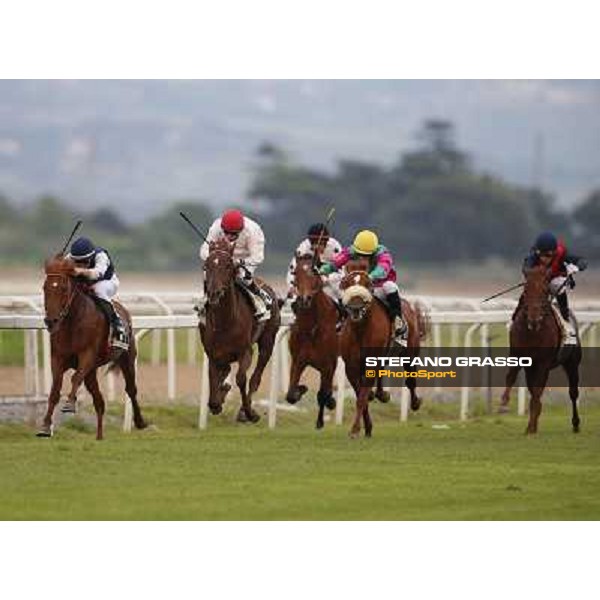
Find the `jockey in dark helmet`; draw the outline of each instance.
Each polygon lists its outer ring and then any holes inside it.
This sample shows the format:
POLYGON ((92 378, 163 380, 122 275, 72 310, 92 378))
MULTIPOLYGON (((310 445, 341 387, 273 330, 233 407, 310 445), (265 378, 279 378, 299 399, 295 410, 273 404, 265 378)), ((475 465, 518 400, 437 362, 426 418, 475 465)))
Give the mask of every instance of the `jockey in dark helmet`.
POLYGON ((120 317, 115 309, 111 299, 116 295, 119 285, 119 280, 115 272, 114 265, 108 253, 105 249, 97 247, 87 238, 82 237, 75 240, 71 246, 70 253, 66 256, 76 263, 75 275, 88 280, 91 285, 91 289, 108 317, 113 331, 111 345, 116 348, 123 349, 128 349, 127 333, 120 317))
POLYGON ((546 231, 538 235, 533 246, 524 261, 524 268, 530 268, 541 265, 550 269, 551 278, 550 283, 550 292, 556 298, 561 314, 565 321, 569 324, 570 314, 567 295, 567 289, 575 288, 574 274, 587 268, 587 262, 582 258, 568 253, 567 249, 562 240, 558 240, 552 232, 546 231))

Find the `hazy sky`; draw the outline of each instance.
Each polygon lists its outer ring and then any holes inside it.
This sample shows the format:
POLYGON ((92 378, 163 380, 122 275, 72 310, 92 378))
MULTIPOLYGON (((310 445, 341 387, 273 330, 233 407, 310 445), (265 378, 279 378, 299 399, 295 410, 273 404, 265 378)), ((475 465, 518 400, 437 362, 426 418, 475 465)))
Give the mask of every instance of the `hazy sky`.
POLYGON ((216 205, 238 203, 243 197, 251 174, 252 152, 263 139, 273 141, 288 149, 297 161, 330 170, 341 157, 391 164, 401 152, 416 146, 415 134, 424 119, 437 116, 455 121, 459 145, 473 155, 476 166, 515 182, 529 184, 538 179, 566 206, 600 183, 600 85, 599 81, 313 80, 86 81, 5 81, 0 81, 0 191, 20 203, 48 191, 87 207, 110 204, 131 219, 139 219, 173 199, 204 198, 216 205))

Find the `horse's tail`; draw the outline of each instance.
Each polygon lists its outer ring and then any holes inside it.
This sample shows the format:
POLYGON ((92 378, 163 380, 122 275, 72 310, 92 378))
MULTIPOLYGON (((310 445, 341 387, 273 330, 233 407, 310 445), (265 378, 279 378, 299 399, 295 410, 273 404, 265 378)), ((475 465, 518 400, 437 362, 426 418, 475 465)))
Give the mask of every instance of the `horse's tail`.
POLYGON ((415 312, 417 320, 418 330, 420 340, 424 340, 429 334, 431 330, 431 320, 429 311, 425 305, 420 302, 415 302, 415 312))

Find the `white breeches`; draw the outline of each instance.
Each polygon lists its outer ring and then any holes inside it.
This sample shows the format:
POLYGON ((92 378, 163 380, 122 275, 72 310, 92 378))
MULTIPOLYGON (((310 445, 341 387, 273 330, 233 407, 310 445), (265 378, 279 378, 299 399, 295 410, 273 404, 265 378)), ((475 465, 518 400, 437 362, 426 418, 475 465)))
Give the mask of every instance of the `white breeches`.
POLYGON ((397 284, 393 281, 386 281, 380 286, 374 288, 374 294, 378 299, 382 300, 388 295, 394 293, 399 293, 399 289, 397 284))
POLYGON ((556 295, 560 288, 560 294, 567 293, 568 286, 564 284, 567 278, 563 276, 557 276, 551 280, 549 286, 549 290, 552 295, 556 295), (562 290, 561 288, 562 285, 562 290))
MULTIPOLYGON (((323 290, 326 295, 336 302, 341 300, 340 284, 342 277, 342 273, 332 273, 325 278, 323 284, 323 290)), ((297 291, 293 282, 293 277, 288 277, 288 296, 293 299, 297 297, 297 291)))
POLYGON ((118 276, 114 275, 110 280, 103 280, 98 282, 92 286, 95 295, 103 299, 110 301, 116 294, 118 290, 119 286, 119 281, 118 276))

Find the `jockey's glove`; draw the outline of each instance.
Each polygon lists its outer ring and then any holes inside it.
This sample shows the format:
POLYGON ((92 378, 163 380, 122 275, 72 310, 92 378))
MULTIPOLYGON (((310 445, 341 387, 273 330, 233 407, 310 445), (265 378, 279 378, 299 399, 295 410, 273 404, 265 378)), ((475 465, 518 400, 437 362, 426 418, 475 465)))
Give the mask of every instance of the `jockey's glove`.
POLYGON ((566 267, 566 271, 568 276, 570 276, 580 271, 580 269, 577 265, 573 264, 567 264, 566 267))
POLYGON ((336 270, 334 265, 330 263, 325 263, 320 267, 318 271, 320 275, 328 275, 332 273, 336 270))

